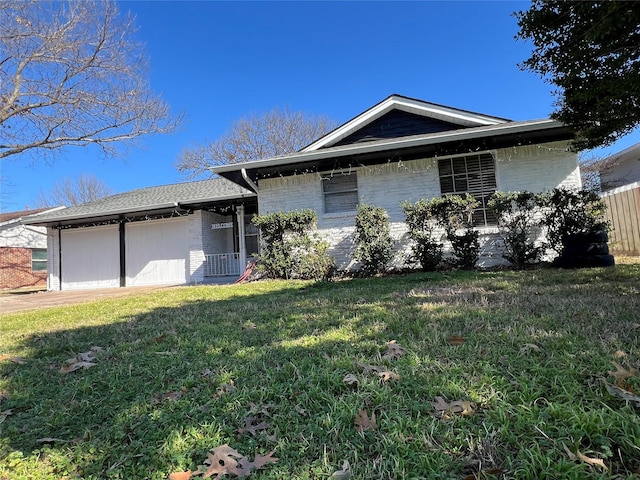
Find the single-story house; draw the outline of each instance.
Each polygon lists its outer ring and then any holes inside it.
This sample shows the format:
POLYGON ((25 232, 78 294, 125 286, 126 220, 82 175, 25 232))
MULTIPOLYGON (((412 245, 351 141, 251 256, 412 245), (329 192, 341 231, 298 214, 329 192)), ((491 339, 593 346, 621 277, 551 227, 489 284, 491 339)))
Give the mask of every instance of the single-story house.
POLYGON ((604 192, 610 191, 617 188, 624 187, 640 182, 640 142, 605 159, 602 163, 602 167, 600 171, 600 176, 601 190, 604 192))
POLYGON ((399 95, 392 95, 294 154, 275 158, 214 167, 212 171, 238 185, 257 192, 259 214, 308 208, 317 211, 319 233, 329 241, 339 268, 346 269, 355 267, 351 257, 356 208, 360 201, 384 208, 389 214, 392 232, 400 253, 408 251, 408 236, 401 203, 448 194, 472 193, 482 205, 475 213, 475 221, 481 235, 481 267, 504 262, 494 218, 486 208, 489 197, 497 190, 542 192, 556 187, 581 188, 581 180, 576 153, 569 151, 569 141, 575 136, 569 128, 554 120, 515 121, 435 104, 399 95))
POLYGON ((144 188, 111 196, 95 201, 23 219, 24 224, 47 227, 47 239, 48 289, 53 290, 64 290, 170 284, 202 283, 223 276, 240 276, 249 255, 257 252, 258 233, 249 220, 257 211, 257 198, 254 192, 221 178, 208 180, 144 188))
POLYGON ((28 216, 53 210, 49 208, 41 208, 13 212, 9 212, 0 214, 0 289, 12 289, 26 287, 45 287, 47 283, 47 241, 46 228, 42 227, 26 226, 21 223, 22 219, 28 216))
POLYGON ((398 95, 392 95, 296 153, 285 156, 211 168, 222 178, 140 189, 47 214, 24 223, 48 227, 49 289, 74 289, 138 285, 200 283, 220 275, 240 275, 248 257, 258 249, 258 233, 249 221, 254 214, 310 208, 318 213, 318 232, 331 243, 331 252, 341 269, 355 268, 351 256, 356 207, 360 201, 387 209, 400 253, 409 249, 401 203, 448 194, 472 193, 482 204, 474 216, 482 237, 482 266, 502 262, 495 221, 485 204, 495 190, 541 192, 556 187, 581 188, 577 155, 567 148, 574 135, 564 124, 551 120, 515 121, 430 103, 398 95))

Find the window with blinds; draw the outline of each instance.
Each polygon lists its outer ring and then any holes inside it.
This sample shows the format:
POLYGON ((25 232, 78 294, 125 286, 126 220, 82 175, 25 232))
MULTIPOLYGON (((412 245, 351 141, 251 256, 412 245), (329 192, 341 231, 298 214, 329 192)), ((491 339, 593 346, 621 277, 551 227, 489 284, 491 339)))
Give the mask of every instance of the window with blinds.
POLYGON ((440 186, 442 195, 453 194, 463 195, 468 192, 479 201, 480 205, 474 212, 473 216, 474 224, 478 226, 496 225, 496 216, 487 209, 487 203, 497 188, 495 170, 495 162, 493 156, 487 152, 482 154, 438 160, 440 186))
POLYGON ((329 176, 323 176, 322 180, 324 200, 324 213, 350 212, 355 211, 358 203, 357 176, 355 172, 348 174, 337 174, 329 176))

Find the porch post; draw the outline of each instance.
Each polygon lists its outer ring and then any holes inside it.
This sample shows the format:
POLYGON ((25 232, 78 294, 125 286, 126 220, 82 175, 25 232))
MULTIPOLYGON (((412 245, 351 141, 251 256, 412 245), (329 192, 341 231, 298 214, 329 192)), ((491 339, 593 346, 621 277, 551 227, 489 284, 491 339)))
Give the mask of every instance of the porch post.
POLYGON ((244 205, 240 205, 236 207, 236 212, 238 228, 238 241, 239 251, 240 273, 241 274, 243 273, 246 266, 246 251, 245 236, 244 213, 244 205))

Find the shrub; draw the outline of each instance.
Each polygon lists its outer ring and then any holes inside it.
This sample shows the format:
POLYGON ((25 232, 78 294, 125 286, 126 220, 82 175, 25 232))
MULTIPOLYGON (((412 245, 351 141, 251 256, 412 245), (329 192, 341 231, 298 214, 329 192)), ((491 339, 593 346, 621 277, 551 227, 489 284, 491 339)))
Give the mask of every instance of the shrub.
POLYGON ((307 209, 299 211, 279 212, 254 216, 252 221, 261 231, 262 250, 258 257, 258 268, 270 277, 287 279, 294 278, 322 280, 329 278, 335 268, 333 259, 328 255, 328 243, 319 239, 312 231, 315 225, 317 217, 313 210, 307 209))
POLYGON ((542 222, 547 228, 547 239, 548 246, 559 254, 563 253, 564 243, 571 235, 590 233, 602 230, 608 230, 608 224, 604 218, 606 206, 596 192, 583 190, 576 191, 560 188, 556 188, 544 195, 542 203, 546 207, 542 222))
POLYGON ((431 202, 432 213, 439 226, 444 229, 447 239, 451 244, 453 252, 455 266, 465 269, 473 269, 479 257, 479 232, 473 227, 473 210, 478 207, 479 203, 473 196, 467 193, 464 197, 457 195, 450 195, 440 198, 434 198, 431 202))
POLYGON ((377 273, 386 271, 388 265, 393 257, 393 242, 390 232, 390 225, 388 215, 383 208, 362 203, 357 206, 357 213, 355 221, 355 230, 354 241, 355 247, 354 258, 362 263, 361 272, 366 275, 372 275, 377 273))
POLYGON ((419 263, 423 271, 431 271, 436 270, 443 257, 443 245, 435 239, 436 222, 432 211, 431 204, 434 200, 427 200, 421 199, 414 204, 410 202, 403 202, 402 205, 405 215, 406 222, 412 242, 412 260, 419 263))
POLYGON ((543 246, 535 244, 536 230, 540 227, 541 221, 539 211, 542 204, 542 195, 526 192, 496 192, 488 202, 488 208, 496 214, 499 230, 505 245, 504 251, 502 256, 518 269, 524 268, 528 265, 539 262, 544 250, 543 246))

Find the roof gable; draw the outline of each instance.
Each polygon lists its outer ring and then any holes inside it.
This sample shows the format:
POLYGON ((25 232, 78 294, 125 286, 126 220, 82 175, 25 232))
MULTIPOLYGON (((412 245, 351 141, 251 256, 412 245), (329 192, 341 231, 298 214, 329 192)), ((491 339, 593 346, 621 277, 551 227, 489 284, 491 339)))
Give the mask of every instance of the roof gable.
POLYGON ((381 102, 367 110, 301 150, 301 152, 311 152, 324 148, 376 140, 402 137, 415 135, 486 126, 508 123, 507 119, 490 116, 431 103, 398 95, 392 95, 381 102))

